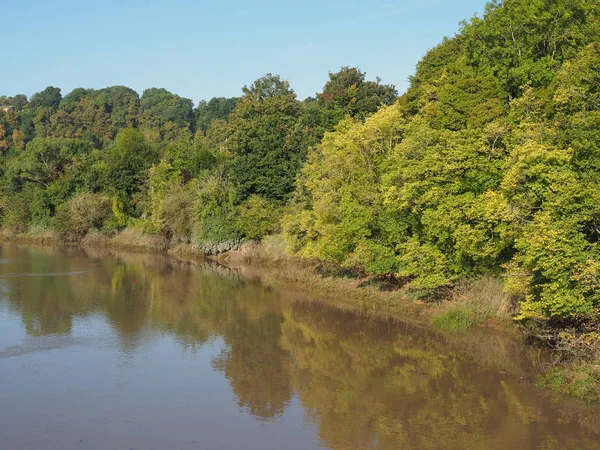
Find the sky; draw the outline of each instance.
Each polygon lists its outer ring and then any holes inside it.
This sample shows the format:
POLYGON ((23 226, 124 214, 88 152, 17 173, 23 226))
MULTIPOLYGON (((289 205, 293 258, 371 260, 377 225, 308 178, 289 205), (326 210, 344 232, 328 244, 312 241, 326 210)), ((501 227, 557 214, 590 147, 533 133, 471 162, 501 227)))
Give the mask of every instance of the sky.
POLYGON ((344 66, 355 66, 366 72, 368 80, 379 76, 383 83, 396 85, 400 93, 404 92, 420 58, 446 36, 453 36, 459 29, 459 22, 483 11, 486 0, 398 0, 394 1, 356 0, 219 0, 215 1, 157 0, 0 0, 0 9, 3 18, 0 33, 4 56, 0 71, 0 95, 32 94, 50 85, 60 87, 64 95, 78 87, 97 89, 113 85, 126 85, 141 94, 148 87, 163 87, 196 103, 204 98, 240 96, 242 88, 267 73, 278 74, 287 79, 301 99, 321 91, 329 72, 335 72, 344 66))

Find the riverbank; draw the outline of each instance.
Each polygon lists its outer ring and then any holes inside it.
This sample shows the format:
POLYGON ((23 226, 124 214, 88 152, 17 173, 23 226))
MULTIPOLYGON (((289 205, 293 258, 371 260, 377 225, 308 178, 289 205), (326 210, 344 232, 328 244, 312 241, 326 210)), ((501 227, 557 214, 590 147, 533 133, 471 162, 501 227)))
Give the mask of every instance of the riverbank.
POLYGON ((174 257, 189 261, 208 258, 221 264, 238 269, 250 277, 255 277, 254 269, 259 268, 264 278, 266 267, 270 271, 269 284, 306 290, 327 300, 340 308, 352 310, 357 313, 385 318, 409 318, 431 323, 442 330, 465 331, 476 326, 510 330, 514 330, 510 318, 516 309, 515 300, 503 292, 501 280, 488 277, 458 286, 444 295, 444 300, 430 301, 423 293, 409 290, 400 281, 384 277, 374 277, 343 269, 321 261, 301 259, 287 255, 284 241, 278 236, 269 236, 260 243, 245 243, 238 249, 214 255, 206 255, 191 244, 172 244, 163 236, 148 235, 133 228, 128 228, 113 235, 107 235, 97 231, 93 231, 78 239, 63 236, 49 229, 42 228, 22 231, 0 229, 0 240, 29 245, 73 246, 87 248, 103 248, 137 252, 166 253, 174 257))
POLYGON ((112 236, 95 231, 79 239, 67 239, 48 229, 36 229, 19 232, 4 229, 0 231, 0 240, 29 245, 80 247, 86 249, 102 249, 138 253, 162 253, 185 263, 197 263, 208 259, 238 271, 248 279, 253 279, 273 288, 294 292, 301 292, 320 302, 367 317, 409 321, 429 327, 456 338, 464 345, 471 346, 477 343, 479 334, 489 329, 510 336, 511 341, 551 348, 550 357, 538 362, 535 370, 539 377, 537 383, 555 392, 579 398, 588 402, 600 400, 600 335, 593 330, 579 331, 518 324, 512 320, 518 308, 517 300, 504 292, 502 280, 492 277, 484 277, 456 286, 435 300, 427 298, 424 293, 408 289, 401 281, 383 277, 373 277, 350 271, 320 261, 295 258, 286 255, 284 241, 278 236, 271 236, 258 243, 246 243, 238 250, 207 256, 190 244, 171 244, 165 237, 148 235, 129 228, 112 236))
MULTIPOLYGON (((302 290, 269 283, 277 269, 262 269, 257 266, 233 268, 200 258, 188 261, 161 253, 140 253, 104 248, 0 244, 0 278, 1 364, 9 386, 3 391, 22 397, 20 413, 44 424, 44 418, 61 404, 61 417, 78 415, 92 401, 95 413, 82 415, 92 426, 97 422, 99 407, 103 418, 121 414, 114 422, 125 422, 129 416, 140 419, 140 400, 152 399, 142 407, 153 415, 160 411, 197 418, 206 410, 204 387, 218 397, 211 411, 229 410, 233 416, 257 417, 257 432, 264 433, 264 423, 281 424, 284 413, 306 428, 305 414, 310 414, 309 430, 339 430, 344 440, 328 447, 341 450, 387 439, 385 448, 396 449, 399 442, 408 442, 411 448, 470 448, 536 448, 548 442, 559 443, 550 448, 592 448, 600 441, 599 406, 566 399, 555 402, 550 390, 535 387, 535 369, 547 360, 547 352, 489 328, 473 327, 469 333, 444 332, 421 321, 384 319, 343 310, 304 286, 302 290), (157 390, 164 396, 158 402, 147 393, 157 390), (86 396, 72 396, 73 390, 85 389, 86 396), (397 429, 410 438, 399 441, 397 429), (349 423, 360 435, 347 432, 349 423), (416 436, 425 436, 421 447, 416 436)), ((198 433, 197 421, 181 420, 198 433)), ((128 426, 132 433, 140 433, 138 423, 128 426)), ((64 419, 65 430, 76 420, 64 419)), ((123 442, 126 448, 142 443, 123 442)), ((165 443, 164 448, 182 447, 165 443)), ((153 431, 157 422, 150 418, 153 431)))

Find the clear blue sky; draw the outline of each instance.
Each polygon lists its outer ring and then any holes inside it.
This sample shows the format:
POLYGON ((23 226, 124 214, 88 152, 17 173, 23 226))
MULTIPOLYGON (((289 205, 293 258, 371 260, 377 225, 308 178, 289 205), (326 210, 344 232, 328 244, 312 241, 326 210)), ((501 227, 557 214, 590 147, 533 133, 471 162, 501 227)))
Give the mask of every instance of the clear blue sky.
POLYGON ((215 96, 239 96, 242 87, 269 72, 276 73, 289 81, 301 99, 320 91, 329 73, 343 66, 359 66, 371 80, 377 75, 403 92, 417 62, 427 50, 459 29, 458 22, 484 10, 485 0, 398 0, 394 1, 366 0, 329 0, 263 1, 233 0, 201 1, 113 0, 96 1, 75 0, 0 0, 0 9, 3 18, 0 33, 4 54, 0 77, 0 95, 32 94, 50 85, 61 87, 64 95, 75 87, 100 88, 112 85, 126 85, 141 93, 147 87, 164 87, 195 102, 215 96))

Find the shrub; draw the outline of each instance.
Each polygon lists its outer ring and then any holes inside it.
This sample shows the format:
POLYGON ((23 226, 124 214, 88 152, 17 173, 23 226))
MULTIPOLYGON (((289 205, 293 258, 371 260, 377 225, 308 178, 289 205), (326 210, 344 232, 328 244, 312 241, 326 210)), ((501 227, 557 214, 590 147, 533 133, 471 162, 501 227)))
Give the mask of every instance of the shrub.
POLYGON ((172 241, 188 243, 190 241, 193 231, 193 195, 191 191, 178 187, 171 190, 166 196, 163 202, 162 210, 162 214, 164 222, 164 230, 172 241))
POLYGON ((277 231, 279 219, 279 212, 274 204, 266 199, 258 195, 253 195, 237 207, 237 216, 238 228, 244 235, 247 239, 254 240, 260 239, 265 236, 273 233, 277 231))
POLYGON ((90 229, 99 229, 112 217, 112 201, 109 197, 98 194, 84 193, 79 194, 72 198, 66 203, 59 206, 53 221, 53 227, 58 231, 64 233, 72 233, 79 237, 84 236, 90 229))
POLYGON ((194 232, 194 239, 199 249, 207 254, 215 254, 239 248, 243 240, 242 235, 237 227, 235 201, 237 193, 220 172, 202 176, 196 190, 196 198, 194 208, 194 217, 195 221, 194 232))
POLYGON ((154 165, 149 172, 148 191, 147 206, 144 208, 149 216, 147 231, 152 234, 160 234, 166 231, 167 218, 165 217, 164 210, 167 205, 167 197, 169 192, 180 187, 180 178, 178 172, 169 164, 163 160, 158 165, 154 165))
POLYGON ((116 231, 124 229, 127 225, 129 220, 127 216, 124 211, 124 205, 123 201, 116 196, 114 196, 111 201, 112 207, 112 214, 110 218, 104 222, 103 229, 107 231, 116 231))
POLYGON ((27 226, 31 220, 30 202, 26 194, 22 192, 20 193, 6 197, 2 205, 2 225, 11 228, 27 226))

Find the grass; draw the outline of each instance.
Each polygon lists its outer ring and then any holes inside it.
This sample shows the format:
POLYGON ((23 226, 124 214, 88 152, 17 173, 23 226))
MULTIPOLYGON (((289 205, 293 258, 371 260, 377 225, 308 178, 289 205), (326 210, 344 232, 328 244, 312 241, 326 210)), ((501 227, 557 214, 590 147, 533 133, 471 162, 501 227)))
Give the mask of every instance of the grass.
POLYGON ((433 318, 432 322, 435 327, 446 330, 461 331, 465 331, 470 329, 477 323, 470 312, 461 308, 453 308, 433 318))
MULTIPOLYGON (((514 299, 504 292, 502 280, 487 276, 463 283, 452 290, 450 295, 444 300, 440 301, 437 306, 431 306, 433 318, 431 323, 437 328, 454 331, 464 331, 477 326, 483 326, 487 324, 494 324, 509 323, 512 316, 515 312, 514 299)), ((500 328, 511 328, 505 326, 500 328)))
POLYGON ((61 245, 60 239, 57 233, 50 229, 42 226, 33 226, 26 230, 20 230, 8 228, 0 228, 0 240, 19 242, 25 244, 30 244, 34 245, 39 244, 61 245))
POLYGON ((568 395, 574 397, 590 402, 597 401, 599 396, 600 370, 600 365, 588 363, 579 365, 553 368, 544 375, 539 378, 537 385, 548 388, 555 392, 568 395))
POLYGON ((129 226, 106 241, 99 238, 87 241, 90 246, 95 246, 94 244, 101 246, 109 246, 118 247, 126 249, 136 249, 163 252, 167 250, 169 246, 169 241, 163 237, 164 236, 148 234, 133 226, 129 226))

